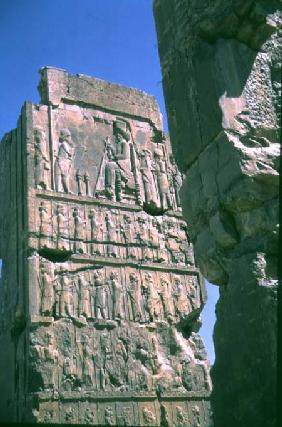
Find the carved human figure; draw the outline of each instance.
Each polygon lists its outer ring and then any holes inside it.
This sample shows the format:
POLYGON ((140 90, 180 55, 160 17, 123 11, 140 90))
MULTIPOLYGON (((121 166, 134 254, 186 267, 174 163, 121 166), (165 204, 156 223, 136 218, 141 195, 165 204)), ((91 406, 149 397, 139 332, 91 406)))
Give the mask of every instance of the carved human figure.
POLYGON ((87 407, 84 414, 84 422, 87 424, 94 424, 95 414, 93 410, 92 410, 88 407, 87 407))
POLYGON ((85 276, 79 276, 78 281, 78 289, 77 287, 78 293, 78 302, 79 300, 78 308, 78 312, 79 316, 83 316, 87 318, 91 317, 90 304, 90 300, 89 285, 87 281, 84 277, 85 276))
POLYGON ((52 333, 47 332, 45 336, 45 342, 41 352, 42 368, 41 370, 43 379, 44 389, 47 390, 54 390, 57 386, 57 377, 56 379, 59 355, 52 333))
POLYGON ((143 183, 145 196, 145 202, 148 204, 152 204, 156 205, 157 203, 157 193, 156 186, 153 173, 152 154, 149 150, 142 150, 140 153, 140 166, 139 168, 140 170, 143 183))
POLYGON ((134 321, 140 321, 141 319, 141 314, 140 301, 141 297, 140 282, 137 275, 135 273, 131 273, 129 276, 129 282, 127 285, 126 289, 130 304, 132 314, 134 321))
POLYGON ((121 426, 132 426, 132 422, 131 413, 130 407, 123 407, 121 412, 119 416, 118 417, 118 425, 121 426))
POLYGON ((61 245, 62 244, 61 239, 63 237, 67 237, 67 221, 65 208, 63 205, 59 204, 56 207, 55 211, 56 219, 56 223, 55 227, 56 235, 57 246, 61 245))
POLYGON ((186 390, 191 391, 194 389, 193 372, 193 368, 191 362, 191 360, 188 356, 187 358, 182 360, 182 373, 181 377, 182 379, 182 383, 186 390))
POLYGON ((157 424, 156 423, 156 418, 152 411, 151 411, 146 407, 145 407, 142 412, 143 416, 144 425, 148 425, 148 426, 157 424))
POLYGON ((111 199, 115 199, 120 202, 122 198, 122 191, 125 187, 133 192, 134 191, 136 182, 133 171, 135 165, 131 163, 135 157, 134 148, 130 138, 130 131, 129 126, 126 122, 116 121, 114 125, 115 146, 113 147, 109 139, 106 140, 107 163, 105 169, 105 184, 108 195, 111 199))
POLYGON ((59 307, 58 314, 61 317, 73 317, 73 284, 69 277, 63 273, 57 282, 56 290, 58 303, 59 307))
POLYGON ((36 188, 48 189, 48 177, 50 169, 50 164, 49 157, 47 154, 47 149, 46 136, 44 131, 39 127, 34 128, 34 163, 35 185, 36 188))
POLYGON ((185 284, 179 277, 175 277, 174 283, 173 294, 173 300, 175 311, 176 316, 177 316, 181 319, 188 315, 192 310, 192 309, 191 305, 187 296, 187 291, 185 285, 185 284))
POLYGON ((83 253, 84 250, 83 245, 84 231, 84 227, 85 221, 81 218, 79 210, 76 206, 73 210, 74 230, 74 252, 78 252, 83 253))
POLYGON ((193 405, 191 409, 193 414, 193 427, 200 427, 201 425, 200 409, 199 409, 198 405, 193 405))
POLYGON ((70 407, 66 409, 65 414, 65 420, 67 423, 71 423, 73 421, 75 413, 73 408, 71 407, 70 407))
POLYGON ((90 238, 91 242, 90 247, 90 252, 93 256, 93 254, 101 255, 101 250, 100 245, 96 242, 98 239, 98 234, 100 230, 100 224, 97 218, 97 214, 94 209, 90 209, 88 216, 90 223, 90 238))
POLYGON ((119 319, 123 317, 122 310, 121 305, 122 307, 122 299, 121 301, 122 295, 122 287, 117 273, 113 271, 110 275, 110 283, 112 294, 112 318, 115 319, 119 319))
POLYGON ((103 319, 106 319, 106 313, 105 311, 106 305, 105 284, 101 277, 101 273, 99 271, 95 271, 93 276, 94 278, 95 295, 94 296, 94 310, 96 319, 100 319, 100 315, 103 319))
POLYGON ((145 279, 143 283, 142 284, 142 293, 144 300, 144 307, 149 316, 149 320, 152 322, 154 319, 154 311, 152 301, 152 293, 154 292, 153 288, 152 275, 149 273, 145 275, 145 279))
POLYGON ((63 378, 62 385, 65 390, 71 391, 74 387, 75 382, 77 378, 76 371, 75 359, 71 355, 63 358, 63 368, 62 370, 63 374, 63 378))
POLYGON ((198 280, 196 277, 192 277, 188 284, 188 297, 190 301, 192 308, 195 309, 199 307, 200 305, 200 294, 199 289, 198 280))
POLYGON ((117 238, 117 230, 115 222, 112 217, 112 216, 108 211, 105 216, 106 234, 106 241, 110 243, 107 244, 107 252, 108 256, 113 257, 117 257, 117 249, 115 245, 110 242, 116 242, 117 238))
POLYGON ((158 289, 158 293, 162 306, 165 319, 170 320, 172 317, 172 310, 170 304, 171 295, 170 290, 170 285, 168 281, 163 277, 162 276, 158 289))
POLYGON ((85 336, 83 341, 82 344, 82 352, 83 356, 82 365, 82 379, 83 385, 87 387, 91 387, 93 386, 94 376, 95 376, 94 371, 93 356, 93 352, 89 344, 89 337, 85 336))
POLYGON ((179 194, 182 184, 183 180, 182 175, 178 169, 175 160, 173 156, 170 156, 170 161, 171 165, 170 170, 174 192, 175 197, 176 207, 179 208, 181 207, 180 195, 179 194))
POLYGON ((73 144, 71 138, 71 132, 67 129, 61 129, 59 137, 59 144, 58 153, 56 157, 55 164, 55 185, 56 191, 62 191, 66 193, 70 192, 69 182, 70 176, 70 171, 73 159, 74 151, 73 144))
POLYGON ((53 308, 55 301, 55 297, 54 280, 52 276, 48 270, 48 268, 45 263, 41 263, 40 266, 39 284, 41 292, 41 304, 40 311, 43 316, 51 316, 53 313, 53 308))
POLYGON ((154 154, 155 158, 155 172, 157 179, 158 188, 159 192, 161 208, 163 209, 167 209, 171 207, 170 190, 170 186, 167 173, 165 159, 164 161, 163 155, 159 150, 155 150, 154 154))
POLYGON ((97 390, 105 390, 106 388, 106 374, 104 364, 104 357, 101 353, 99 349, 95 349, 93 353, 93 359, 95 371, 96 385, 97 390))
POLYGON ((123 222, 120 226, 120 233, 124 243, 126 244, 126 254, 127 258, 130 258, 135 259, 136 257, 136 253, 135 249, 132 245, 134 239, 133 234, 133 230, 132 223, 131 219, 129 215, 124 215, 123 218, 123 222))
POLYGON ((188 419, 187 415, 184 410, 181 406, 176 406, 175 409, 175 414, 176 422, 174 423, 174 427, 185 427, 189 425, 188 419))
POLYGON ((115 425, 115 421, 113 409, 111 407, 107 407, 105 410, 105 425, 107 426, 111 426, 115 425))
POLYGON ((50 219, 48 210, 45 203, 44 202, 40 202, 40 205, 38 209, 39 211, 39 215, 40 221, 39 230, 40 236, 48 236, 50 233, 50 219))

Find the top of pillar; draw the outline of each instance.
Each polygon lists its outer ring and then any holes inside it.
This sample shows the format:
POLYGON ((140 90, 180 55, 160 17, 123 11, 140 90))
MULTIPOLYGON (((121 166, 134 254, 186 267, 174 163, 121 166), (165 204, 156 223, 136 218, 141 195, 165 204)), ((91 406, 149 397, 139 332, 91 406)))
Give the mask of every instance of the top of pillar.
POLYGON ((50 105, 57 106, 61 103, 67 103, 101 107, 106 110, 114 112, 119 112, 151 121, 157 129, 162 130, 162 117, 155 97, 137 89, 95 78, 82 74, 69 74, 66 70, 47 66, 40 69, 41 80, 38 87, 42 103, 50 105))

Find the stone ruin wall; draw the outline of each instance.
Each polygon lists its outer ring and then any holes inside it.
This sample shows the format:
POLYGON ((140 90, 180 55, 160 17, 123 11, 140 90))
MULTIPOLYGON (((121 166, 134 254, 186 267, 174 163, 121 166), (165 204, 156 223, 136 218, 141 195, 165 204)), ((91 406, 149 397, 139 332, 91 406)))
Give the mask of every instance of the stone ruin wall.
POLYGON ((281 45, 282 27, 281 1, 226 0, 212 1, 204 0, 154 0, 154 8, 163 78, 163 83, 173 151, 181 171, 186 174, 181 193, 183 210, 194 247, 196 260, 202 273, 210 282, 219 285, 220 297, 216 308, 217 320, 214 332, 216 360, 211 372, 213 381, 212 406, 216 427, 261 426, 275 426, 277 361, 276 352, 277 328, 278 193, 279 181, 281 104, 281 45))
POLYGON ((1 190, 1 257, 4 261, 0 290, 0 347, 1 391, 0 416, 2 421, 104 425, 181 426, 207 427, 212 425, 209 399, 211 387, 207 355, 198 331, 200 324, 199 316, 206 299, 204 282, 194 261, 193 250, 181 212, 179 197, 182 175, 177 169, 167 138, 163 135, 160 113, 154 98, 140 91, 81 75, 71 75, 63 70, 47 67, 41 70, 40 92, 41 104, 25 103, 16 129, 5 135, 0 146, 1 190))

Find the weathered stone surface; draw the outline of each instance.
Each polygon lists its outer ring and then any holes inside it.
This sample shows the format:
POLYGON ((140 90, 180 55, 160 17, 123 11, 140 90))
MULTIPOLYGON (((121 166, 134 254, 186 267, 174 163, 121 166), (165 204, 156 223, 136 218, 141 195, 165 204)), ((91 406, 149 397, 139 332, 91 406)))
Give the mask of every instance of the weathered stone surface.
POLYGON ((62 70, 43 68, 40 86, 42 104, 25 104, 16 130, 8 134, 1 143, 1 198, 6 201, 1 216, 1 256, 4 260, 3 276, 1 281, 0 368, 7 375, 1 375, 0 386, 2 391, 0 421, 104 425, 193 426, 211 426, 209 395, 211 388, 207 355, 198 331, 201 311, 206 299, 204 284, 194 260, 193 250, 182 215, 179 200, 179 190, 183 179, 172 156, 169 142, 163 135, 157 104, 153 98, 139 91, 84 76, 73 76, 62 70))
POLYGON ((281 86, 281 48, 282 22, 281 3, 276 1, 246 1, 228 0, 213 2, 205 1, 155 0, 154 7, 163 77, 163 82, 173 151, 179 166, 186 176, 181 191, 183 211, 189 225, 189 232, 194 246, 196 260, 202 273, 212 282, 221 285, 215 332, 216 361, 212 371, 214 386, 212 398, 216 426, 275 426, 276 332, 277 319, 276 310, 278 235, 278 194, 280 150, 279 137, 281 86))

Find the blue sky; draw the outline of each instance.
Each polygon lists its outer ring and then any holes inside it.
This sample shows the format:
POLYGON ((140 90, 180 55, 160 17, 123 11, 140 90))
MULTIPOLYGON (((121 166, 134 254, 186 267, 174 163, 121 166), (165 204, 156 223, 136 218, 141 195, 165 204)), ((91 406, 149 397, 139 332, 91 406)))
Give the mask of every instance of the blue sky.
MULTIPOLYGON (((81 73, 138 88, 155 96, 159 103, 164 119, 165 130, 167 131, 156 36, 153 18, 151 0, 4 0, 0 0, 0 72, 1 92, 0 115, 0 139, 5 132, 15 127, 21 107, 26 100, 39 102, 37 87, 39 80, 38 70, 43 66, 49 65, 65 69, 72 73, 81 73)), ((214 306, 218 296, 218 288, 208 284, 209 299, 203 313, 203 325, 201 333, 205 341, 211 362, 214 358, 212 332, 215 319, 214 306)))

